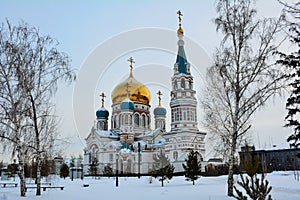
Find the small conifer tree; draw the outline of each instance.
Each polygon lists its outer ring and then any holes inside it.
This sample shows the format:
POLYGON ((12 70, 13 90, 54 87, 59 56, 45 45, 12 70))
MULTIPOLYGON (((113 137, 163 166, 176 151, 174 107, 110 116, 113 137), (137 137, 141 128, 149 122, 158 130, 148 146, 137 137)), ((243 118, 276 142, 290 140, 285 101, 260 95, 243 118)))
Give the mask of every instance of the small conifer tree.
POLYGON ((99 165, 97 160, 95 158, 90 165, 88 166, 90 166, 89 171, 89 173, 90 175, 95 177, 97 174, 97 166, 99 165))
POLYGON ((263 171, 261 175, 261 180, 258 176, 259 163, 259 159, 258 156, 251 155, 250 150, 249 152, 249 148, 246 144, 246 150, 245 159, 241 160, 242 166, 245 171, 247 175, 246 179, 243 174, 240 174, 241 181, 236 182, 243 188, 246 193, 246 196, 242 191, 238 190, 234 185, 234 189, 236 193, 237 194, 233 196, 239 200, 247 200, 249 196, 249 198, 255 200, 272 200, 271 196, 269 193, 271 192, 272 188, 269 184, 268 180, 265 180, 265 175, 263 171))
POLYGON ((103 171, 104 175, 108 176, 112 176, 113 175, 113 171, 111 165, 109 164, 105 166, 104 169, 104 173, 103 171))
POLYGON ((188 155, 186 159, 185 160, 186 164, 182 164, 183 167, 185 171, 185 174, 186 180, 191 181, 192 181, 193 185, 195 184, 195 180, 197 180, 198 179, 201 172, 201 164, 199 158, 198 160, 199 153, 197 151, 193 151, 193 149, 188 155))
POLYGON ((63 177, 65 179, 68 175, 69 177, 69 169, 68 165, 64 163, 64 164, 61 165, 60 170, 60 177, 63 177))
POLYGON ((158 178, 159 176, 159 182, 160 180, 163 188, 164 185, 164 180, 169 179, 169 180, 172 179, 174 170, 175 169, 163 152, 158 153, 160 154, 155 155, 154 160, 153 169, 151 173, 151 176, 155 177, 153 178, 158 178))

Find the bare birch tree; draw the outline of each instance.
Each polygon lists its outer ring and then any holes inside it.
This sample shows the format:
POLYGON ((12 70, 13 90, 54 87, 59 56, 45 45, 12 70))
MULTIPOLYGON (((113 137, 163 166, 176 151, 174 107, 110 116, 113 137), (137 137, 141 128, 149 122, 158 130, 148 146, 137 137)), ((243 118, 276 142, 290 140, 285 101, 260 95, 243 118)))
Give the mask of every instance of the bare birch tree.
MULTIPOLYGON (((59 81, 66 81, 70 82, 76 78, 69 65, 69 58, 64 52, 59 52, 56 48, 58 43, 49 36, 41 36, 36 28, 30 26, 22 22, 17 26, 11 26, 8 20, 0 27, 0 44, 1 86, 3 87, 1 91, 0 101, 1 107, 4 113, 1 117, 1 121, 3 125, 8 131, 0 135, 2 138, 11 141, 18 153, 20 168, 21 170, 23 161, 22 154, 24 150, 32 153, 37 165, 37 190, 36 195, 40 195, 41 165, 42 155, 46 154, 53 141, 56 128, 56 124, 51 109, 54 105, 52 101, 56 91, 59 81)), ((25 196, 25 182, 22 174, 20 172, 21 190, 21 196, 25 196)))
POLYGON ((238 142, 243 139, 251 126, 251 119, 256 111, 263 106, 269 98, 280 92, 283 85, 283 74, 281 70, 272 59, 273 54, 280 43, 275 44, 275 37, 282 28, 281 17, 278 19, 255 19, 256 11, 251 0, 217 0, 217 15, 215 22, 218 31, 224 34, 224 37, 214 56, 214 64, 207 70, 207 82, 202 103, 204 111, 205 125, 209 132, 217 136, 222 143, 216 144, 225 147, 229 160, 228 188, 227 195, 233 197, 233 168, 236 161, 238 142))

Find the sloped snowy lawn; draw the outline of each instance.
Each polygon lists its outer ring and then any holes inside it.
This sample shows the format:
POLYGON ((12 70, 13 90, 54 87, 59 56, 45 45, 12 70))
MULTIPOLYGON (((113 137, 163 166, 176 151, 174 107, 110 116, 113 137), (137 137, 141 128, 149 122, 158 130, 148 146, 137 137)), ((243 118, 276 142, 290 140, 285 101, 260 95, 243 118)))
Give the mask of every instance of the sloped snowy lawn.
MULTIPOLYGON (((102 199, 107 199, 112 200, 116 199, 145 200, 164 200, 168 199, 177 200, 195 200, 193 199, 202 200, 206 199, 215 200, 233 199, 226 196, 227 187, 226 183, 227 179, 226 175, 218 177, 202 177, 196 181, 195 186, 190 182, 185 181, 184 177, 173 177, 173 179, 165 182, 164 187, 161 187, 161 183, 156 179, 152 179, 152 184, 149 183, 149 177, 133 178, 135 177, 127 178, 123 177, 119 178, 119 187, 115 187, 115 178, 103 178, 95 180, 89 177, 82 180, 76 180, 53 178, 51 181, 53 186, 65 186, 64 190, 56 189, 47 189, 47 191, 42 191, 42 195, 36 198, 34 189, 28 189, 27 196, 26 198, 19 197, 19 188, 0 188, 0 200, 22 200, 26 199, 49 200, 79 200, 102 199), (89 187, 83 187, 83 184, 89 184, 89 187)), ((300 183, 294 179, 293 172, 275 172, 267 175, 267 178, 273 187, 272 194, 273 199, 287 199, 292 200, 300 199, 300 183)))

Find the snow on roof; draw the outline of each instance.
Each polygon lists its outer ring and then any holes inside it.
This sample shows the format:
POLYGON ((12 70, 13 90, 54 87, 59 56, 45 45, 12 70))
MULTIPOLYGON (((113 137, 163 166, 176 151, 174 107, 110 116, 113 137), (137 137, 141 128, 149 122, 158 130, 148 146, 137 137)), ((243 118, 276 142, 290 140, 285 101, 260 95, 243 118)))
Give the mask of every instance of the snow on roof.
POLYGON ((108 131, 100 130, 96 129, 95 131, 99 136, 110 137, 119 137, 118 134, 110 130, 108 131))
POLYGON ((133 144, 134 147, 138 147, 138 143, 140 143, 141 146, 146 146, 144 145, 149 144, 143 140, 138 140, 140 141, 135 141, 133 144))
POLYGON ((254 150, 257 151, 268 151, 281 150, 285 150, 292 149, 288 146, 279 146, 273 145, 272 147, 258 148, 254 150))
POLYGON ((104 146, 106 146, 112 145, 116 147, 120 147, 123 145, 119 142, 121 141, 112 141, 108 143, 104 146))

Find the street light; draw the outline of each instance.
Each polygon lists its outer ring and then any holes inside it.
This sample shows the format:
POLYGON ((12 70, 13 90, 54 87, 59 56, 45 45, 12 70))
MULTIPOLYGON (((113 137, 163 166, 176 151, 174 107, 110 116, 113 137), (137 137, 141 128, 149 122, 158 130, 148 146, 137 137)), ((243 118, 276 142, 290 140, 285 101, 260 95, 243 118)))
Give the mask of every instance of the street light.
POLYGON ((140 160, 141 156, 141 146, 139 141, 138 144, 138 177, 140 180, 140 164, 141 158, 140 160))
POLYGON ((118 164, 119 154, 116 154, 116 186, 117 188, 119 183, 118 178, 118 164))

